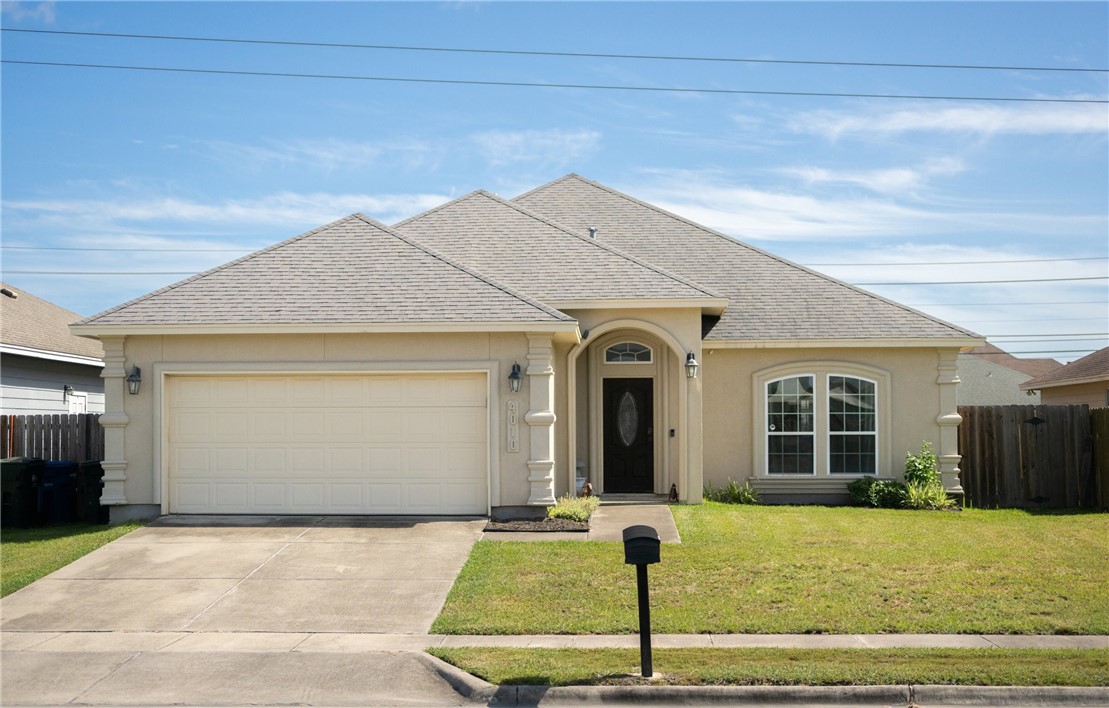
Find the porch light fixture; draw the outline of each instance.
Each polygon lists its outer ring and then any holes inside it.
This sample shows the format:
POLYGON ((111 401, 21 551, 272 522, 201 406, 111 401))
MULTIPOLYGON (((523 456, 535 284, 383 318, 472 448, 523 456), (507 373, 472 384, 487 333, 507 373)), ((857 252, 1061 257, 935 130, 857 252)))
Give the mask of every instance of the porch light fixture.
POLYGON ((70 395, 75 390, 69 385, 64 383, 63 388, 63 402, 67 401, 70 395))
POLYGON ((518 393, 520 390, 522 381, 521 368, 518 363, 514 363, 511 372, 508 377, 509 386, 511 393, 518 393))
POLYGON ((685 366, 688 379, 696 379, 699 366, 699 364, 693 352, 688 352, 685 366))
POLYGON ((126 378, 129 393, 132 395, 138 394, 141 382, 141 371, 139 367, 134 366, 130 374, 126 378))

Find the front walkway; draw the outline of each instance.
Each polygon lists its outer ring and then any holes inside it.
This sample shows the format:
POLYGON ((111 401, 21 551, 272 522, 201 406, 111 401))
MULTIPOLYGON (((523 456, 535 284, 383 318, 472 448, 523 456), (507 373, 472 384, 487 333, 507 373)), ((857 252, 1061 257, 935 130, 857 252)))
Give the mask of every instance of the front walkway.
POLYGON ((622 542, 622 530, 633 525, 647 525, 656 529, 662 543, 682 543, 672 514, 666 503, 646 502, 622 502, 613 503, 602 501, 602 506, 591 516, 589 532, 508 532, 504 531, 484 532, 482 539, 500 541, 595 541, 622 542))

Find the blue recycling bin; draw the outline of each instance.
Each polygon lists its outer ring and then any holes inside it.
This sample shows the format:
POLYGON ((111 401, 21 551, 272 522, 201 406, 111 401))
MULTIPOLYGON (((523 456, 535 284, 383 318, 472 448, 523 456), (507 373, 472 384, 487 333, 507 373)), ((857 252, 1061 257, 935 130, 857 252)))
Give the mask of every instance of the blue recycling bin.
POLYGON ((41 521, 46 524, 60 524, 73 522, 75 518, 78 466, 74 461, 48 461, 43 468, 38 489, 38 508, 41 521))

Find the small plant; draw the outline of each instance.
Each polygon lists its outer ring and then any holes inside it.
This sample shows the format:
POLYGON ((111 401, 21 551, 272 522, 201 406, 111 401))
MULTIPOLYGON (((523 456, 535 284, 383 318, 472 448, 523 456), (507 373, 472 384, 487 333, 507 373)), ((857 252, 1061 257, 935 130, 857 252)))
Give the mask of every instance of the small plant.
POLYGON ((576 497, 567 495, 557 499, 555 505, 547 509, 547 518, 558 518, 581 522, 588 522, 592 514, 600 506, 600 499, 596 497, 576 497))
POLYGON ((870 499, 871 505, 880 508, 902 508, 906 495, 906 489, 905 485, 897 481, 889 479, 878 479, 870 486, 870 499))
POLYGON ((761 503, 760 493, 748 482, 741 486, 733 478, 728 478, 727 483, 722 487, 717 489, 710 483, 705 486, 704 497, 711 501, 729 504, 757 504, 761 503))
POLYGON ((921 510, 942 510, 952 508, 955 504, 954 500, 948 497, 947 492, 939 482, 924 484, 916 482, 909 482, 905 487, 905 496, 903 504, 905 508, 921 510))
POLYGON ((853 504, 860 506, 865 506, 872 505, 871 494, 871 488, 877 480, 875 477, 867 475, 850 482, 847 486, 847 490, 853 504))
POLYGON ((930 441, 923 441, 919 454, 915 455, 910 452, 906 452, 905 472, 904 476, 906 483, 916 483, 925 485, 933 483, 940 483, 940 477, 937 458, 932 449, 930 441))

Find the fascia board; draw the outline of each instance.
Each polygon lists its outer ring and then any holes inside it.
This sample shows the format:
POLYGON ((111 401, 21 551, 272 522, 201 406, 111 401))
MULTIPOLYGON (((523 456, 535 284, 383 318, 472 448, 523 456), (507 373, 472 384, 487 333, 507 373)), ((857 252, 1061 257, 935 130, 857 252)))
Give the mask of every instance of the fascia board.
POLYGON ((76 335, 90 337, 140 335, 215 335, 248 334, 408 333, 543 332, 573 334, 578 332, 578 323, 572 320, 562 322, 491 322, 440 323, 312 324, 234 324, 180 325, 70 325, 71 332, 76 335))
POLYGON ((703 340, 701 349, 785 349, 808 348, 939 348, 958 348, 962 350, 972 349, 985 344, 985 339, 959 338, 873 338, 869 339, 801 339, 779 340, 703 340))
POLYGON ((635 298, 620 298, 618 299, 553 299, 544 299, 543 302, 549 306, 560 311, 573 310, 616 309, 685 309, 692 308, 699 309, 706 314, 721 315, 729 303, 728 298, 677 298, 673 299, 635 298))
POLYGON ((1109 381, 1105 374, 1096 375, 1044 383, 1035 383, 1031 380, 1020 385, 1020 390, 1038 390, 1066 386, 1105 382, 1109 381))
POLYGON ((0 344, 0 352, 8 354, 40 359, 93 366, 102 368, 105 364, 101 359, 79 355, 37 349, 8 344, 0 344))

